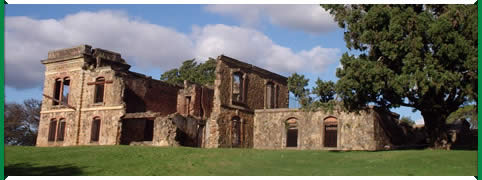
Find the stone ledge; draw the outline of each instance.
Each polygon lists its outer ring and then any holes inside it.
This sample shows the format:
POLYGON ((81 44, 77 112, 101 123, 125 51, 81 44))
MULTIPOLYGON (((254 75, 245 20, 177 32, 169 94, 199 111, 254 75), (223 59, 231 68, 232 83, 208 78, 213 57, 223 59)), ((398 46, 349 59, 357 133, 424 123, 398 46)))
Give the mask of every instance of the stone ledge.
POLYGON ((48 59, 50 60, 55 59, 59 59, 68 57, 77 56, 84 54, 90 54, 91 52, 91 46, 89 45, 82 45, 78 46, 70 48, 66 48, 57 50, 49 51, 48 54, 48 59))
POLYGON ((253 111, 256 113, 260 113, 277 112, 302 112, 302 110, 298 108, 277 108, 275 109, 257 109, 253 111))

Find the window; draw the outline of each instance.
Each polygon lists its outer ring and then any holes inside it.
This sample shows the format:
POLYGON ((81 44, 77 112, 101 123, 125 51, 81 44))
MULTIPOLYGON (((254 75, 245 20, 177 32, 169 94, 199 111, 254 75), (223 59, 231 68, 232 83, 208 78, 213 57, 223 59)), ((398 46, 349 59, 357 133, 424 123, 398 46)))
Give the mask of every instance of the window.
POLYGON ((60 95, 61 91, 62 79, 56 79, 55 81, 54 94, 53 99, 54 97, 53 105, 59 105, 60 103, 60 95))
POLYGON ((243 98, 244 89, 243 88, 244 82, 242 73, 241 73, 238 72, 233 74, 232 94, 232 101, 239 102, 243 102, 244 99, 243 98))
POLYGON ((100 77, 96 79, 95 86, 95 92, 94 103, 102 103, 104 100, 104 90, 105 82, 105 78, 101 77, 100 77))
POLYGON ((185 99, 185 112, 186 110, 185 114, 187 115, 190 115, 191 105, 191 96, 186 96, 185 99))
POLYGON ((49 126, 48 141, 53 141, 55 140, 55 136, 57 123, 56 119, 52 119, 50 122, 49 126))
POLYGON ((280 88, 277 84, 275 87, 275 90, 274 97, 275 95, 274 100, 274 108, 278 108, 279 107, 278 105, 279 101, 278 103, 279 99, 278 101, 279 96, 279 92, 280 88))
POLYGON ((65 119, 60 119, 59 121, 57 135, 57 141, 63 141, 64 139, 65 130, 65 126, 66 124, 65 119))
POLYGON ((68 100, 70 89, 70 80, 67 76, 67 78, 64 78, 62 90, 62 100, 63 104, 68 104, 68 100))
POLYGON ((240 147, 241 145, 241 122, 239 117, 236 116, 232 118, 232 147, 240 147))
POLYGON ((97 142, 99 141, 100 127, 100 122, 101 122, 100 118, 97 117, 93 119, 91 127, 91 141, 93 142, 97 142))
POLYGON ((269 110, 269 108, 274 108, 275 106, 275 95, 276 97, 275 91, 275 87, 273 83, 269 82, 266 85, 266 106, 269 110))
POLYGON ((54 92, 53 99, 53 105, 68 104, 68 98, 70 90, 70 79, 71 78, 67 77, 63 79, 59 78, 55 80, 54 92))

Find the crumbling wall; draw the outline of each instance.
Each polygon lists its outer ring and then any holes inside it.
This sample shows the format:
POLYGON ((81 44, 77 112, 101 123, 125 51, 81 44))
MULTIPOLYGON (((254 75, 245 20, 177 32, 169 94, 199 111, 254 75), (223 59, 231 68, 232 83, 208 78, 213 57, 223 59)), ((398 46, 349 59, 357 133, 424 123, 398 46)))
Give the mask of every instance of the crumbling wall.
POLYGON ((58 50, 49 52, 48 59, 42 61, 46 68, 43 94, 47 95, 42 100, 41 120, 39 124, 38 146, 58 146, 81 145, 112 145, 118 143, 118 139, 120 124, 120 118, 125 112, 124 108, 125 104, 122 100, 125 85, 123 79, 118 74, 125 71, 130 67, 120 56, 120 54, 104 50, 98 49, 92 50, 90 46, 86 45, 76 47, 58 50), (55 79, 65 79, 67 76, 70 80, 68 100, 68 105, 54 105, 52 98, 54 95, 55 79), (54 118, 58 120, 62 118, 66 119, 66 125, 64 141, 48 142, 49 121, 54 118), (96 78, 102 77, 105 79, 103 97, 102 102, 94 103, 96 78), (91 142, 92 122, 94 118, 99 118, 101 123, 100 125, 99 140, 95 142, 91 142))
POLYGON ((255 109, 265 109, 266 84, 270 81, 279 87, 279 91, 276 102, 277 102, 276 108, 287 108, 289 103, 288 100, 289 96, 287 86, 287 79, 284 77, 268 71, 246 63, 241 62, 232 58, 225 56, 220 56, 218 59, 218 63, 216 69, 216 73, 220 75, 215 79, 215 85, 220 92, 221 104, 226 105, 233 105, 232 96, 233 74, 240 71, 244 76, 244 101, 240 104, 235 104, 252 110, 255 109))
POLYGON ((217 117, 216 122, 218 129, 219 136, 216 143, 218 147, 233 147, 233 118, 237 117, 239 118, 241 127, 240 128, 241 132, 239 133, 241 144, 239 147, 248 148, 253 147, 253 131, 254 113, 251 111, 244 111, 236 109, 223 107, 217 117))
POLYGON ((200 120, 192 117, 187 117, 183 116, 178 113, 174 113, 167 116, 159 116, 154 119, 154 135, 152 145, 161 146, 181 146, 200 147, 201 143, 202 142, 198 142, 198 137, 202 135, 202 131, 200 131, 199 121, 200 120))
POLYGON ((185 81, 184 84, 184 88, 179 90, 177 98, 177 112, 185 117, 189 115, 204 120, 211 116, 210 115, 212 111, 214 90, 210 88, 197 84, 195 84, 185 81))
POLYGON ((214 85, 214 90, 213 111, 206 125, 205 147, 232 147, 232 118, 236 116, 240 118, 243 123, 242 134, 243 142, 242 147, 253 147, 253 131, 254 109, 261 109, 266 108, 265 95, 266 97, 266 84, 270 82, 276 85, 279 89, 277 94, 276 107, 288 107, 288 92, 286 78, 268 71, 246 63, 244 63, 229 57, 221 55, 217 60, 217 64, 215 73, 216 77, 214 85), (241 72, 243 81, 240 88, 244 88, 242 102, 233 101, 233 74, 241 72))
POLYGON ((180 87, 172 85, 156 80, 149 78, 137 73, 130 72, 124 76, 126 85, 125 88, 124 100, 126 104, 126 113, 145 112, 150 111, 155 112, 159 112, 163 115, 167 115, 176 112, 177 98, 178 91, 180 87))
POLYGON ((173 122, 170 116, 159 116, 161 117, 156 117, 154 120, 154 135, 152 143, 152 145, 159 146, 177 146, 180 144, 175 140, 176 134, 176 126, 173 122))

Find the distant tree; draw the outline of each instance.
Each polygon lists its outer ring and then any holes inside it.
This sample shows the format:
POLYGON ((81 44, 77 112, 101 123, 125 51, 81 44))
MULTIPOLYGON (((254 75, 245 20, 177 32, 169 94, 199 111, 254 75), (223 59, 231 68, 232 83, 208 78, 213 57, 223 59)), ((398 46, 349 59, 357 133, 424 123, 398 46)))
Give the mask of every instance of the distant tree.
POLYGON ((369 103, 384 109, 388 109, 401 106, 411 107, 421 112, 433 147, 438 148, 449 148, 449 144, 446 124, 446 118, 463 104, 477 99, 477 90, 478 72, 477 68, 478 28, 477 5, 321 5, 332 15, 341 28, 345 29, 344 37, 347 48, 357 50, 361 53, 356 56, 343 54, 341 60, 342 68, 337 69, 336 75, 339 79, 336 86, 337 94, 342 100, 347 108, 353 110, 364 108, 369 103))
POLYGON ((162 82, 163 81, 172 84, 182 84, 186 80, 191 82, 200 84, 205 85, 213 85, 215 78, 216 60, 211 58, 203 63, 196 63, 195 59, 187 60, 182 63, 181 67, 169 70, 163 73, 160 78, 162 82))
POLYGON ((447 119, 446 122, 448 123, 452 123, 457 120, 460 119, 465 119, 469 121, 471 125, 471 128, 476 128, 478 125, 478 116, 477 107, 474 105, 467 105, 460 108, 456 111, 450 114, 447 119))
POLYGON ((300 75, 296 73, 293 73, 292 75, 288 77, 288 88, 289 92, 293 93, 296 99, 297 98, 299 102, 302 106, 305 106, 311 103, 311 99, 309 89, 306 89, 307 84, 308 86, 309 79, 305 78, 305 76, 304 75, 300 75))
POLYGON ((316 82, 315 81, 316 85, 317 86, 312 89, 312 93, 316 95, 319 99, 319 101, 325 103, 334 99, 335 93, 336 95, 335 88, 335 83, 332 81, 325 81, 321 80, 318 78, 316 82))
POLYGON ((4 143, 11 145, 28 145, 30 146, 35 145, 37 137, 38 128, 40 116, 41 105, 41 101, 33 99, 28 99, 23 102, 23 104, 13 103, 5 103, 4 110, 4 143))
POLYGON ((415 125, 415 121, 413 120, 409 117, 405 116, 403 116, 400 120, 400 124, 405 124, 409 126, 411 126, 415 125))

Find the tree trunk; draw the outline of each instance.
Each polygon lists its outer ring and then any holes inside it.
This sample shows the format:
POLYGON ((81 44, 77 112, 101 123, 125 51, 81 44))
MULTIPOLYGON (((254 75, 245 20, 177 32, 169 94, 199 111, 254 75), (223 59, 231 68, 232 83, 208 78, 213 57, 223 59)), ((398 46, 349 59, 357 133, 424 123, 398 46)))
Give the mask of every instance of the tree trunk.
POLYGON ((421 111, 422 117, 423 115, 425 125, 425 129, 428 134, 429 141, 432 147, 436 149, 445 149, 449 150, 451 145, 448 134, 446 123, 446 118, 450 114, 446 114, 446 112, 442 111, 437 111, 432 109, 424 111, 421 111))

